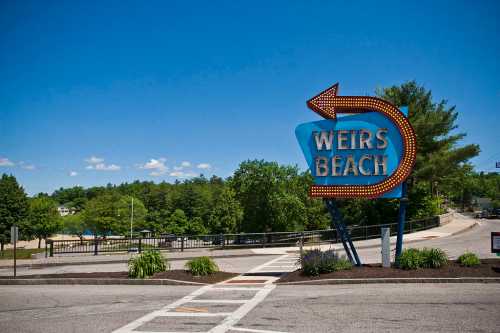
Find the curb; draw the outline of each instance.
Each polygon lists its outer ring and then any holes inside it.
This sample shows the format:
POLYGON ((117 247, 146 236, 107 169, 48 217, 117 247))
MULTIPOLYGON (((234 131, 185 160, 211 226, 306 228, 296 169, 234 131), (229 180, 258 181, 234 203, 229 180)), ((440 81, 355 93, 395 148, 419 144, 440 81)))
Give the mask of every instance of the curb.
POLYGON ((478 226, 479 225, 478 221, 475 221, 472 225, 468 227, 461 230, 455 232, 450 235, 451 236, 459 235, 460 234, 470 230, 478 226))
POLYGON ((275 282, 276 285, 328 285, 351 284, 368 284, 407 283, 500 283, 500 278, 492 277, 462 277, 458 278, 381 278, 359 279, 333 279, 311 280, 304 281, 284 282, 275 282))
POLYGON ((26 279, 0 279, 0 285, 181 285, 200 286, 207 285, 206 283, 192 282, 170 279, 129 279, 95 278, 54 278, 50 279, 46 278, 42 279, 26 279))

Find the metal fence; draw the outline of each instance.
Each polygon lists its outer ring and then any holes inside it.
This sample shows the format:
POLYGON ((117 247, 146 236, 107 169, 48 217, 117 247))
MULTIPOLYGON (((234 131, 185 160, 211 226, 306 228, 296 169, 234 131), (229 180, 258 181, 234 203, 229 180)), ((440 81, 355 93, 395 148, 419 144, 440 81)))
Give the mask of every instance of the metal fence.
MULTIPOLYGON (((178 251, 184 251, 185 249, 208 248, 218 249, 252 247, 263 247, 294 246, 299 241, 303 241, 305 245, 317 245, 325 243, 340 243, 340 238, 335 229, 323 230, 296 232, 244 233, 240 234, 196 235, 168 235, 161 237, 127 238, 105 238, 74 240, 47 240, 45 256, 53 256, 59 254, 79 254, 88 253, 96 255, 102 253, 135 251, 140 252, 148 249, 178 251)), ((397 223, 390 224, 357 226, 348 227, 352 240, 363 240, 381 237, 381 227, 390 227, 392 236, 397 233, 397 223)), ((405 223, 405 233, 409 233, 439 226, 439 216, 426 219, 409 221, 405 223)))

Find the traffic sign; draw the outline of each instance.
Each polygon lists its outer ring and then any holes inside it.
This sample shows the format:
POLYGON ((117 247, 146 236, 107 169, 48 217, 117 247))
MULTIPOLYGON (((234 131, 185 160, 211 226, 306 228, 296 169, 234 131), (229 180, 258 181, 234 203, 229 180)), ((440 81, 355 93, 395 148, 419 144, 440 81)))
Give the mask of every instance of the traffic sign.
POLYGON ((19 230, 17 226, 11 226, 11 244, 13 244, 17 242, 19 238, 18 231, 19 230))
POLYGON ((500 253, 500 232, 491 232, 491 252, 494 253, 500 253))

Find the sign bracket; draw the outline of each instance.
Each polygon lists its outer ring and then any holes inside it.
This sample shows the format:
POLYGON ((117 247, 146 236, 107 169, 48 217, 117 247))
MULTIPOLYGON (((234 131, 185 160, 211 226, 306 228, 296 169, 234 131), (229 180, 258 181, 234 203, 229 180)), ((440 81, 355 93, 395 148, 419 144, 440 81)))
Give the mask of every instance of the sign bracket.
POLYGON ((325 198, 324 201, 327 208, 330 214, 332 223, 336 228, 337 232, 340 236, 344 249, 348 258, 351 263, 357 266, 361 266, 362 264, 360 260, 354 245, 352 241, 348 230, 345 224, 341 213, 337 206, 335 199, 325 198))

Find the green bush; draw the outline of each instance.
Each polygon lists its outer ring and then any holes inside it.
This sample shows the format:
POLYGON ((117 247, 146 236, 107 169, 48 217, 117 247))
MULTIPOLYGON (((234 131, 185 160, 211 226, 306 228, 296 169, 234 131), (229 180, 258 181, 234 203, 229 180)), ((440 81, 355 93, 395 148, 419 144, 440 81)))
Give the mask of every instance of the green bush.
POLYGON ((471 267, 480 265, 480 260, 477 255, 471 252, 465 252, 465 253, 460 256, 459 255, 458 261, 460 265, 468 267, 471 267))
POLYGON ((162 272, 167 270, 168 264, 165 259, 160 252, 148 250, 136 256, 129 259, 128 265, 129 269, 128 273, 129 277, 134 278, 145 278, 149 277, 153 275, 157 272, 162 272))
POLYGON ((185 266, 192 275, 197 276, 202 276, 212 274, 219 271, 218 265, 214 262, 212 258, 206 256, 202 256, 191 260, 186 263, 185 266))
POLYGON ((343 270, 352 269, 352 264, 348 260, 339 258, 337 254, 332 250, 328 250, 323 252, 318 249, 306 251, 303 257, 300 261, 301 266, 304 274, 311 276, 316 276, 323 273, 328 273, 336 271, 343 270))
POLYGON ((448 257, 444 251, 438 248, 425 248, 421 250, 413 248, 409 248, 402 251, 401 255, 399 259, 399 268, 405 269, 432 268, 438 268, 442 267, 446 265, 448 261, 448 257))
POLYGON ((345 259, 340 259, 335 263, 334 267, 334 271, 347 270, 353 269, 352 268, 352 264, 349 260, 345 259))
POLYGON ((422 267, 425 268, 438 268, 442 267, 446 265, 448 261, 448 257, 444 251, 438 248, 425 248, 420 251, 420 253, 422 261, 422 267))
POLYGON ((422 267, 422 257, 420 252, 418 249, 411 248, 403 250, 399 258, 399 267, 406 270, 415 269, 422 267))

